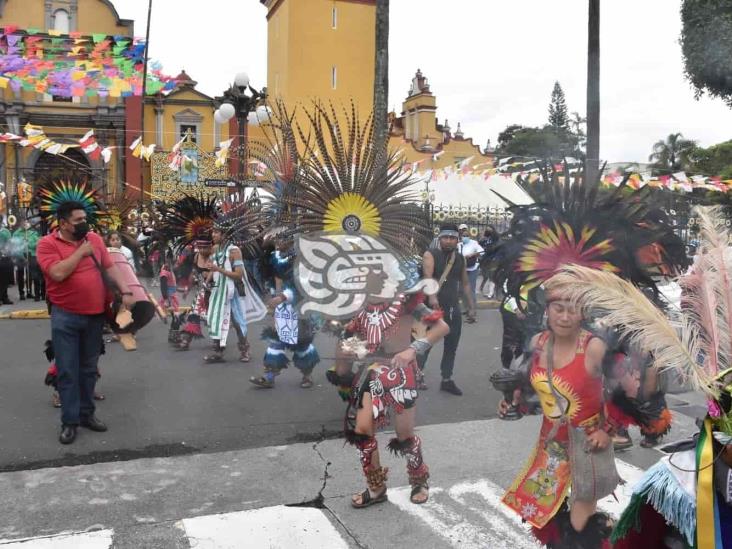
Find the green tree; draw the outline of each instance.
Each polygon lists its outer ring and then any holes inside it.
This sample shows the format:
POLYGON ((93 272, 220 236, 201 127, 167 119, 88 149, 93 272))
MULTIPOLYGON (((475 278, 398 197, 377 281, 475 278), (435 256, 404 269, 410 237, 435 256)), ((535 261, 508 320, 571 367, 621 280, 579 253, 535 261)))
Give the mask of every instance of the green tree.
POLYGON ((706 91, 710 96, 723 99, 732 108, 732 38, 732 0, 684 0, 681 9, 682 28, 681 41, 685 75, 693 87, 697 99, 706 91))
POLYGON ((505 148, 513 139, 517 131, 522 130, 524 127, 518 124, 512 124, 507 127, 500 133, 499 133, 497 141, 498 141, 497 147, 500 149, 505 148))
POLYGON ((692 163, 691 172, 711 176, 718 176, 724 179, 732 179, 732 140, 713 145, 707 148, 697 147, 691 152, 690 158, 692 163))
POLYGON ((558 81, 555 81, 554 87, 551 95, 551 99, 548 110, 549 112, 548 122, 551 127, 558 131, 568 131, 569 129, 570 122, 564 93, 558 81))
POLYGON ((586 142, 586 125, 587 121, 586 117, 582 117, 578 112, 574 111, 571 115, 569 123, 571 133, 577 138, 578 146, 580 149, 584 149, 586 142))
POLYGON ((649 161, 653 162, 653 166, 660 174, 668 174, 689 168, 691 164, 691 156, 696 146, 694 141, 685 139, 681 133, 675 133, 670 135, 664 140, 660 140, 655 143, 653 147, 653 152, 649 157, 649 161))
POLYGON ((498 153, 502 155, 527 157, 532 158, 560 160, 565 157, 574 157, 580 154, 576 137, 571 132, 564 130, 557 131, 553 126, 548 125, 542 128, 514 126, 510 126, 501 133, 503 141, 499 138, 499 145, 498 153))

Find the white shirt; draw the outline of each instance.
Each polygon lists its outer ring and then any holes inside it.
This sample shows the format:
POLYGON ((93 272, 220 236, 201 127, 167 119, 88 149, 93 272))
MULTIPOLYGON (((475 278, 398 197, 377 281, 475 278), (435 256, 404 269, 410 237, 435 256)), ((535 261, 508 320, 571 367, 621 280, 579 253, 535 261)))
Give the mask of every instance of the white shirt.
POLYGON ((132 268, 133 272, 135 272, 135 265, 133 253, 130 249, 123 245, 121 245, 120 248, 116 248, 110 247, 109 250, 118 250, 122 253, 129 264, 132 268))
MULTIPOLYGON (((459 243, 459 249, 461 253, 464 257, 478 253, 480 257, 484 252, 483 248, 478 244, 478 242, 472 239, 469 239, 466 245, 462 240, 459 243)), ((477 270, 479 267, 478 257, 472 267, 468 267, 466 262, 466 270, 470 272, 477 270)))

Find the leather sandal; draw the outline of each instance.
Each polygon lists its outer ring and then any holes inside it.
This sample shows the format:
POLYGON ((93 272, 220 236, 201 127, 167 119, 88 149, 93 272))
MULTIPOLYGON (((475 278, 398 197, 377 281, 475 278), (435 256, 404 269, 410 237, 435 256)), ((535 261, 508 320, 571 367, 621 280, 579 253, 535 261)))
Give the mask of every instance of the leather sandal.
POLYGON ((352 507, 359 509, 369 507, 369 506, 384 502, 388 500, 387 491, 386 487, 384 487, 383 491, 375 497, 372 497, 370 491, 367 489, 360 494, 362 502, 358 503, 352 499, 351 502, 352 507))
POLYGON ((204 362, 208 364, 217 363, 221 363, 225 362, 225 360, 223 356, 223 353, 217 352, 212 353, 212 354, 204 356, 204 362))
POLYGON ((413 484, 410 495, 410 502, 418 505, 426 503, 429 499, 429 487, 427 483, 413 484), (426 494, 427 497, 422 501, 414 499, 421 494, 426 494))
POLYGON ((274 388, 274 382, 268 380, 262 376, 258 377, 251 377, 249 381, 253 384, 261 388, 274 388))

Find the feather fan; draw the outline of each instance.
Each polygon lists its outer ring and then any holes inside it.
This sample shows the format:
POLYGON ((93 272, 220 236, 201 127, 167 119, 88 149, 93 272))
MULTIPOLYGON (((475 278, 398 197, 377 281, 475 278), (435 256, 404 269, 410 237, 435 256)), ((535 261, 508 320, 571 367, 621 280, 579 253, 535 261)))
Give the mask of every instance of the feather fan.
POLYGON ((661 370, 674 370, 690 381, 696 389, 716 397, 712 383, 713 375, 700 361, 707 365, 706 357, 717 353, 710 351, 711 340, 700 333, 700 327, 691 319, 680 313, 673 313, 669 320, 643 293, 631 283, 620 278, 614 274, 569 264, 548 281, 546 286, 549 291, 560 293, 569 300, 578 304, 583 310, 603 317, 607 323, 616 326, 621 336, 627 339, 630 345, 645 352, 652 353, 654 364, 661 370))

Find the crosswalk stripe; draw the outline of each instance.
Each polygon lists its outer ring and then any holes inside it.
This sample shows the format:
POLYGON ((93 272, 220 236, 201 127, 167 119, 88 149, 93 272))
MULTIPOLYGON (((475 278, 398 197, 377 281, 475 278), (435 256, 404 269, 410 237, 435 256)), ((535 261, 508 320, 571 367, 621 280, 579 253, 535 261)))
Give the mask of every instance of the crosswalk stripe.
MULTIPOLYGON (((409 500, 410 488, 406 487, 389 490, 389 500, 403 511, 419 519, 454 547, 465 549, 508 546, 520 549, 531 549, 537 547, 532 537, 518 515, 501 503, 504 489, 487 479, 479 479, 454 485, 448 489, 435 487, 430 490, 430 501, 423 505, 414 505, 409 500)), ((615 497, 611 495, 598 502, 598 508, 617 518, 630 501, 633 488, 643 474, 643 470, 616 458, 617 470, 625 483, 616 489, 615 497)))
POLYGON ((485 479, 479 481, 458 484, 447 490, 436 487, 430 489, 430 500, 422 505, 414 505, 409 501, 410 487, 405 487, 389 491, 389 500, 407 514, 418 518, 438 535, 454 547, 464 549, 483 549, 487 547, 510 547, 518 549, 536 549, 536 545, 531 538, 526 529, 521 526, 520 521, 508 515, 500 504, 500 498, 504 489, 485 479), (477 496, 490 505, 491 509, 487 509, 480 501, 468 503, 469 496, 477 496), (471 515, 482 518, 484 520, 473 520, 471 515))
MULTIPOLYGON (((522 523, 520 517, 501 503, 504 489, 488 479, 483 478, 458 483, 446 488, 432 486, 427 504, 415 505, 409 501, 411 486, 389 488, 389 501, 401 511, 416 519, 453 547, 463 549, 481 549, 487 547, 511 547, 515 549, 535 549, 536 545, 526 525, 522 523)), ((263 547, 275 549, 348 549, 348 544, 328 518, 321 510, 313 508, 279 506, 183 519, 176 523, 196 549, 238 549, 242 547, 263 547)), ((115 532, 110 529, 91 532, 67 533, 43 537, 0 541, 0 549, 111 549, 115 532)), ((630 501, 632 489, 645 471, 616 458, 617 470, 626 483, 616 489, 617 502, 612 495, 598 502, 598 507, 617 518, 630 501)))
POLYGON ((198 549, 239 549, 243 547, 261 548, 304 549, 348 549, 348 545, 321 510, 313 508, 305 508, 277 506, 239 512, 185 519, 180 522, 192 545, 198 549))
POLYGON ((112 544, 114 532, 112 529, 90 532, 63 534, 37 538, 30 538, 18 540, 0 540, 0 548, 5 549, 109 549, 112 544))

